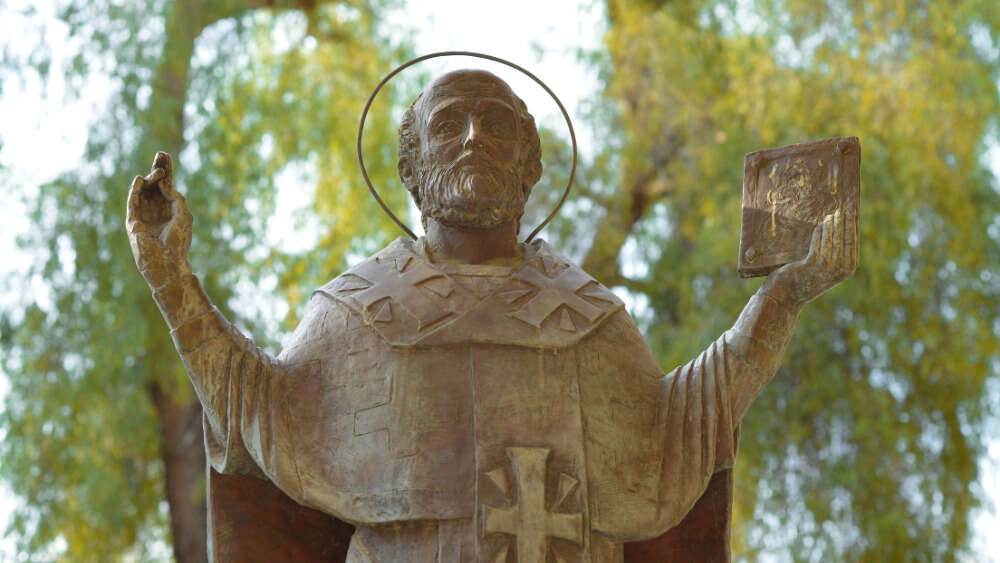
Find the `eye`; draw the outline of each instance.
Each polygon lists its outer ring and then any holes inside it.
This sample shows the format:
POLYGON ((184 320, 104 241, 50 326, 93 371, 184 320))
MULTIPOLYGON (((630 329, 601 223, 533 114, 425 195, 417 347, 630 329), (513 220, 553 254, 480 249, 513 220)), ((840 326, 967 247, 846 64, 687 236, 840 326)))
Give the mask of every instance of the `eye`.
POLYGON ((507 121, 494 121, 490 123, 486 127, 488 133, 493 136, 500 137, 508 136, 512 134, 513 130, 512 126, 507 121))
POLYGON ((434 135, 439 136, 449 136, 457 134, 459 130, 459 126, 457 122, 453 120, 447 120, 441 122, 434 126, 433 131, 434 135))

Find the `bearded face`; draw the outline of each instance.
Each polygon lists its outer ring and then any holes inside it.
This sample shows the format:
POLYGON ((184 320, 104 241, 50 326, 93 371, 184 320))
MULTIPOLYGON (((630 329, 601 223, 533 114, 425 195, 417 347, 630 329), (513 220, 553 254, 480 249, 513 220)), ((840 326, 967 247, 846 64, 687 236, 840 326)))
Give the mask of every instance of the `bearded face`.
POLYGON ((408 111, 400 128, 400 177, 414 196, 425 219, 430 218, 446 226, 464 229, 492 229, 518 220, 523 212, 528 190, 537 180, 541 170, 537 132, 533 120, 521 101, 502 80, 484 71, 455 71, 436 80, 408 111))
POLYGON ((418 170, 420 210, 425 216, 430 217, 447 226, 469 229, 490 229, 518 219, 524 211, 525 199, 517 166, 505 165, 485 157, 470 154, 453 163, 438 163, 425 165, 418 170))

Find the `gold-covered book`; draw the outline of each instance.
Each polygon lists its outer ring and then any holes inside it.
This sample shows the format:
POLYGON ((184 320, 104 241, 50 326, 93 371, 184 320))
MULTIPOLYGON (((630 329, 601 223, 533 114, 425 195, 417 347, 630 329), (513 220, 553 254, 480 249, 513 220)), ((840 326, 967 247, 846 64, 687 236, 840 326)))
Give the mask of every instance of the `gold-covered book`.
POLYGON ((839 137, 824 140, 758 151, 745 155, 742 208, 742 222, 738 263, 738 271, 741 277, 763 276, 783 265, 804 258, 808 252, 813 229, 836 210, 856 216, 859 212, 860 190, 860 143, 857 137, 839 137))

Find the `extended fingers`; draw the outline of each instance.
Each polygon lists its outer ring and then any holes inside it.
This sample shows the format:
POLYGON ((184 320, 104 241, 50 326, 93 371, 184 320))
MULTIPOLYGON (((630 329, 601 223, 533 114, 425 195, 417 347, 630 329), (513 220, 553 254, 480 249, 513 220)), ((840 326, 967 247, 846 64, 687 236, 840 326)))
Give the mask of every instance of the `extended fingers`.
POLYGON ((193 216, 187 204, 186 199, 181 193, 171 189, 172 194, 169 198, 171 211, 171 221, 166 231, 167 238, 166 243, 168 247, 185 254, 190 245, 192 236, 193 216))
POLYGON ((828 264, 839 279, 843 279, 852 275, 858 266, 859 246, 858 215, 849 211, 837 210, 834 215, 833 223, 835 227, 834 243, 836 247, 833 251, 834 260, 828 264))
POLYGON ((845 214, 838 208, 833 215, 833 231, 831 255, 835 264, 839 265, 844 263, 844 252, 846 247, 844 238, 845 228, 845 214))
POLYGON ((171 250, 185 255, 190 245, 192 234, 193 217, 188 207, 184 196, 174 189, 173 180, 173 165, 171 157, 168 153, 160 151, 155 156, 151 176, 156 174, 160 191, 169 202, 170 210, 170 221, 161 235, 163 243, 171 250))
POLYGON ((822 264, 830 264, 833 259, 833 250, 834 246, 832 243, 835 233, 834 232, 833 215, 826 215, 823 220, 821 231, 820 260, 822 264))
POLYGON ((808 252, 804 261, 807 262, 816 262, 819 258, 821 252, 822 238, 822 224, 815 226, 810 240, 810 244, 808 252))
POLYGON ((168 175, 172 173, 172 159, 168 153, 162 151, 158 151, 155 156, 152 168, 155 169, 164 169, 168 175))
POLYGON ((852 272, 857 268, 859 261, 859 241, 858 218, 856 214, 850 214, 846 217, 844 233, 846 242, 845 246, 846 250, 845 252, 849 267, 852 272))
POLYGON ((172 159, 168 153, 161 151, 156 153, 150 175, 157 175, 157 180, 162 193, 168 200, 173 201, 178 195, 173 186, 173 166, 172 159))
POLYGON ((139 214, 140 199, 140 195, 145 186, 144 177, 136 175, 133 180, 127 197, 126 220, 127 231, 131 233, 140 230, 144 230, 145 225, 141 222, 139 214))
POLYGON ((148 174, 144 178, 146 184, 151 186, 159 182, 165 177, 166 173, 164 169, 160 168, 155 168, 148 174))
POLYGON ((190 230, 193 223, 193 217, 183 195, 175 191, 175 197, 171 204, 172 213, 174 225, 190 230))

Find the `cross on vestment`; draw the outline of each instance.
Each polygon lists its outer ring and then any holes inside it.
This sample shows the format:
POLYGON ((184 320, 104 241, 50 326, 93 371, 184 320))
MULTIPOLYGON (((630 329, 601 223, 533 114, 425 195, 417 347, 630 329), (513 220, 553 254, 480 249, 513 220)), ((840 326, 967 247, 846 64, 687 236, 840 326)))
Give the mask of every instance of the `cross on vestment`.
MULTIPOLYGON (((581 315, 591 323, 604 312, 600 308, 581 298, 576 292, 594 282, 593 278, 576 268, 564 268, 553 277, 552 271, 543 260, 545 274, 527 265, 514 275, 514 278, 539 289, 538 293, 516 312, 512 316, 539 328, 542 322, 563 305, 581 315)), ((564 319, 560 321, 561 328, 574 333, 575 329, 564 309, 564 319)), ((594 294, 595 298, 606 300, 606 298, 594 294)))
POLYGON ((375 322, 391 322, 393 318, 392 302, 396 303, 417 319, 420 328, 426 327, 451 314, 450 312, 421 292, 418 288, 422 287, 443 298, 449 297, 453 291, 452 283, 440 272, 422 263, 413 260, 408 256, 378 257, 375 261, 361 264, 357 269, 357 275, 370 284, 368 287, 345 287, 346 290, 363 289, 351 296, 363 305, 371 320, 375 322), (380 275, 380 271, 383 266, 388 266, 397 272, 397 276, 388 276, 380 275), (432 284, 427 282, 444 282, 439 284, 432 284), (380 280, 374 284, 369 280, 380 280))
POLYGON ((512 459, 517 478, 518 494, 518 504, 511 508, 499 508, 483 505, 484 529, 486 533, 501 533, 515 535, 517 544, 517 562, 522 563, 546 562, 548 536, 573 541, 579 545, 583 545, 583 513, 550 513, 545 507, 546 464, 550 449, 535 447, 511 447, 506 450, 512 459))

